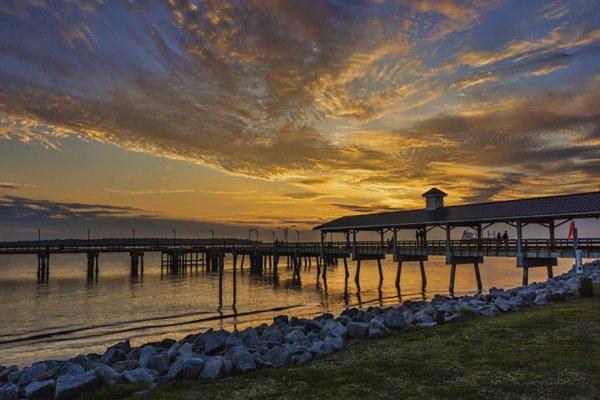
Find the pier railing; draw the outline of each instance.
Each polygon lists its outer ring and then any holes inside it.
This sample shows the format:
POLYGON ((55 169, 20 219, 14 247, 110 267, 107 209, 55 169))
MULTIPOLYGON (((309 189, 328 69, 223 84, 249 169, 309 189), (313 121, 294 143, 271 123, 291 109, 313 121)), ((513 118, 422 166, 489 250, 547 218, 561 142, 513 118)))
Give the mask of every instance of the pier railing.
MULTIPOLYGON (((500 241, 486 238, 479 240, 452 240, 448 243, 444 240, 413 241, 415 240, 396 241, 395 247, 392 241, 348 241, 325 242, 274 243, 256 242, 251 243, 179 244, 168 245, 162 244, 147 245, 149 244, 116 243, 83 245, 79 244, 54 244, 50 246, 0 244, 0 254, 37 254, 43 252, 53 253, 124 252, 138 251, 143 252, 161 252, 177 250, 188 252, 204 252, 209 251, 240 252, 255 251, 273 253, 286 253, 295 252, 332 254, 336 253, 387 254, 408 252, 434 255, 439 254, 462 252, 468 252, 491 256, 512 256, 518 252, 518 245, 517 240, 500 241)), ((529 254, 572 254, 573 248, 573 241, 565 239, 523 239, 522 244, 522 252, 529 254)), ((600 253, 600 238, 580 238, 577 245, 582 251, 584 257, 600 253)))

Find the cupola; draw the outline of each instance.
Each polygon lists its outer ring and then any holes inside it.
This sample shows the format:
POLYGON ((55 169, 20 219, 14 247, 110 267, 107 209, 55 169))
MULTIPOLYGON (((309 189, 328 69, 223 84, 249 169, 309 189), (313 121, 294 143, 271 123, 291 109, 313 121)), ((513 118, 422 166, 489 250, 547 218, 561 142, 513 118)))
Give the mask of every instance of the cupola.
POLYGON ((431 211, 435 210, 444 206, 444 199, 447 195, 446 193, 434 187, 421 195, 426 198, 426 210, 431 211))

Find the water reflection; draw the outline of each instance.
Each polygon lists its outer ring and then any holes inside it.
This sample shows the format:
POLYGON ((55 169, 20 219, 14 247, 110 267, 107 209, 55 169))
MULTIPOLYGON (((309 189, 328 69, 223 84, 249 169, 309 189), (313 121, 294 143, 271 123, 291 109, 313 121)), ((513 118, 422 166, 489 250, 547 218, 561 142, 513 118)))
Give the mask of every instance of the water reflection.
MULTIPOLYGON (((180 338, 210 327, 234 329, 267 321, 279 313, 292 313, 299 316, 311 316, 324 312, 338 312, 345 307, 374 305, 388 306, 410 299, 425 299, 437 293, 448 294, 449 270, 442 258, 431 257, 426 266, 428 275, 426 281, 420 267, 402 270, 402 290, 395 283, 397 264, 382 259, 382 273, 384 280, 380 283, 379 267, 373 262, 363 263, 359 281, 349 283, 350 275, 358 269, 356 263, 347 261, 330 264, 324 279, 320 273, 325 266, 308 258, 300 259, 302 267, 296 269, 282 256, 277 269, 267 258, 261 274, 251 268, 241 269, 240 258, 234 271, 232 260, 226 259, 221 273, 194 268, 172 273, 168 270, 161 271, 160 255, 146 253, 144 274, 131 275, 129 255, 100 254, 102 279, 97 274, 90 280, 85 259, 71 255, 54 255, 50 278, 42 283, 37 283, 36 259, 28 256, 0 257, 0 300, 4 306, 0 317, 0 359, 3 364, 25 364, 36 359, 61 357, 100 350, 114 341, 131 338, 138 343, 168 337, 180 338), (30 335, 47 335, 31 339, 30 335), (8 343, 9 338, 18 340, 8 343)), ((483 287, 512 287, 520 285, 521 271, 515 268, 514 260, 489 258, 480 268, 483 287)), ((472 266, 457 266, 455 294, 477 292, 477 285, 472 266)), ((530 270, 531 280, 545 279, 546 269, 530 270)), ((566 271, 571 265, 570 260, 561 260, 556 275, 566 271)))

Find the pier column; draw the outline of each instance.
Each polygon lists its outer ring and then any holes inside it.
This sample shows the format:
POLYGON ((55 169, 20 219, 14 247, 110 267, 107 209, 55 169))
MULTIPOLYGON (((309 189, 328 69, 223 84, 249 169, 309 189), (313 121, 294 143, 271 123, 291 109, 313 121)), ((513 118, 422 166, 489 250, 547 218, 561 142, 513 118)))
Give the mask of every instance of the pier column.
POLYGON ((480 274, 479 265, 478 263, 474 263, 474 270, 476 278, 478 290, 478 292, 482 292, 482 283, 480 274))
POLYGON ((452 265, 451 263, 450 282, 449 287, 449 291, 452 295, 454 292, 454 288, 456 269, 456 265, 454 262, 452 265))
POLYGON ((547 275, 549 279, 553 278, 553 266, 549 265, 547 267, 547 275))
POLYGON ((401 260, 397 262, 397 271, 396 275, 395 286, 398 288, 400 288, 400 281, 402 266, 402 262, 401 260))
POLYGON ((348 278, 349 276, 348 266, 347 262, 347 258, 345 257, 343 257, 344 266, 345 272, 345 277, 348 278))
POLYGON ((98 257, 99 259, 99 253, 95 252, 87 252, 87 274, 88 280, 90 280, 97 279, 99 270, 98 257))
POLYGON ((425 271, 424 264, 423 260, 419 260, 420 265, 420 269, 422 281, 422 288, 425 288, 427 284, 426 274, 425 271))
POLYGON ((355 282, 358 286, 359 282, 360 272, 361 262, 360 257, 357 261, 357 266, 355 276, 355 282))
MULTIPOLYGON (((380 286, 383 282, 383 275, 382 268, 381 259, 377 258, 377 262, 379 275, 380 279, 379 282, 380 286)), ((383 234, 382 237, 383 239, 383 234)))
POLYGON ((50 254, 49 250, 45 250, 47 251, 42 251, 38 253, 38 268, 37 272, 38 282, 47 282, 49 278, 50 258, 50 254))

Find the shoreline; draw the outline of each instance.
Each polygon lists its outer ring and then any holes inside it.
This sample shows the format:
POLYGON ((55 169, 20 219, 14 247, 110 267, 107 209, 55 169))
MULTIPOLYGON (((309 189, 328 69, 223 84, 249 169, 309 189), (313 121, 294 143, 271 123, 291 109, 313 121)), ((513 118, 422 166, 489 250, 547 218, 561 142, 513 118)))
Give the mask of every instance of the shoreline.
MULTIPOLYGON (((523 287, 504 290, 491 288, 488 293, 453 298, 437 295, 428 302, 411 300, 394 307, 347 308, 336 318, 331 314, 324 314, 311 319, 283 316, 276 316, 272 325, 264 324, 239 331, 211 330, 198 334, 191 334, 179 341, 169 339, 134 347, 127 340, 109 347, 103 355, 78 356, 65 361, 42 361, 20 371, 12 367, 0 367, 0 399, 11 399, 1 396, 3 392, 28 397, 55 399, 68 398, 107 385, 122 383, 145 383, 152 386, 158 383, 183 379, 216 379, 261 368, 276 368, 288 364, 304 364, 315 358, 322 358, 340 350, 348 343, 387 336, 393 331, 399 332, 415 327, 429 327, 453 322, 461 314, 491 316, 544 305, 549 302, 565 300, 576 296, 576 283, 573 270, 555 278, 523 287)), ((586 274, 596 281, 600 280, 600 259, 585 265, 586 274)))

